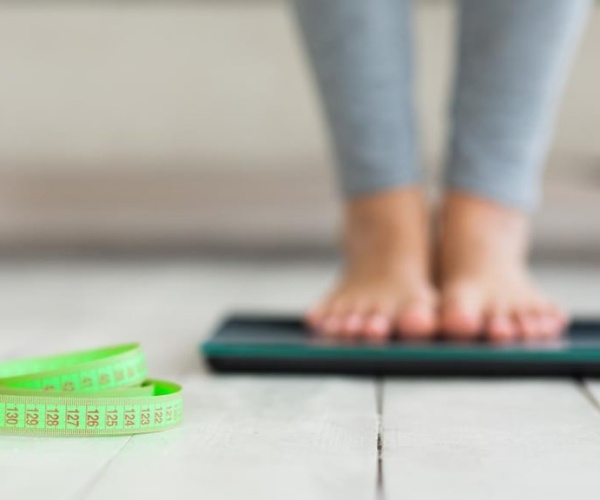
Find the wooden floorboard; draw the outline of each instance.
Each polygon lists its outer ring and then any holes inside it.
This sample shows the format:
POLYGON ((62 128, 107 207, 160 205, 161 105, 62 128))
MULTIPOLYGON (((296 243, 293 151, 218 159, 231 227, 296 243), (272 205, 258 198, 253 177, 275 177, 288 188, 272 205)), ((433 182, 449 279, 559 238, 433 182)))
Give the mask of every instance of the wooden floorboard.
POLYGON ((229 377, 219 379, 198 377, 185 382, 185 422, 181 427, 168 433, 134 437, 86 491, 85 499, 128 498, 162 499, 170 497, 186 499, 208 498, 217 500, 278 499, 301 500, 342 498, 352 500, 375 499, 377 467, 377 421, 374 382, 313 378, 258 378, 229 377))
MULTIPOLYGON (((383 422, 378 419, 375 382, 369 379, 212 376, 202 365, 196 348, 220 318, 232 309, 263 311, 300 311, 327 288, 335 269, 329 264, 268 260, 243 261, 189 260, 178 261, 76 260, 0 262, 0 360, 139 340, 147 353, 151 375, 181 381, 185 389, 185 421, 179 429, 154 435, 103 439, 37 439, 18 437, 0 437, 0 497, 27 500, 43 497, 51 500, 145 498, 265 499, 376 499, 378 478, 378 430, 381 423, 383 487, 388 499, 447 499, 594 498, 600 461, 600 413, 593 400, 600 401, 600 382, 590 381, 585 386, 569 381, 448 381, 386 380, 382 394, 383 422)), ((540 273, 544 287, 578 313, 597 314, 597 271, 553 269, 540 273)))
POLYGON ((146 350, 152 376, 171 377, 185 385, 185 419, 183 425, 172 432, 128 438, 90 439, 49 439, 9 437, 0 438, 1 497, 27 499, 43 497, 59 500, 78 498, 189 498, 232 499, 240 498, 289 499, 372 499, 376 495, 378 423, 375 382, 322 378, 269 378, 213 377, 203 369, 197 350, 198 343, 209 334, 212 327, 229 309, 298 310, 331 273, 320 266, 296 267, 283 264, 173 263, 93 262, 74 264, 68 262, 0 264, 0 331, 5 332, 0 358, 35 355, 138 340, 146 350))
POLYGON ((590 379, 584 380, 580 382, 582 391, 584 391, 584 393, 589 399, 591 403, 598 409, 600 419, 600 379, 596 378, 594 379, 590 379))
POLYGON ((488 381, 415 381, 411 382, 387 381, 384 386, 383 437, 384 482, 388 498, 405 498, 424 500, 441 498, 467 500, 523 498, 542 498, 549 500, 571 498, 592 498, 597 489, 600 466, 600 415, 576 383, 568 381, 488 381))

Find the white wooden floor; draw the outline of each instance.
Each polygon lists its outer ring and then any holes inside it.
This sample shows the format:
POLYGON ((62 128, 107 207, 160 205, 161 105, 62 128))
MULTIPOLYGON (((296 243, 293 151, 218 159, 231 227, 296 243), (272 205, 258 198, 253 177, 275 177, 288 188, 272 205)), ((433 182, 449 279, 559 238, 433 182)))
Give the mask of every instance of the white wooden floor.
MULTIPOLYGON (((214 377, 205 372, 199 360, 196 347, 221 315, 232 308, 297 311, 325 289, 335 270, 328 263, 254 261, 144 260, 0 262, 0 359, 138 340, 145 346, 153 375, 172 378, 185 384, 185 424, 172 432, 131 438, 81 439, 0 438, 0 499, 144 499, 185 498, 218 500, 421 499, 455 498, 460 500, 597 498, 600 485, 600 414, 594 398, 600 399, 600 384, 588 381, 417 381, 306 377, 214 377)), ((545 285, 576 312, 600 315, 600 267, 578 266, 571 269, 548 267, 537 270, 545 285)))

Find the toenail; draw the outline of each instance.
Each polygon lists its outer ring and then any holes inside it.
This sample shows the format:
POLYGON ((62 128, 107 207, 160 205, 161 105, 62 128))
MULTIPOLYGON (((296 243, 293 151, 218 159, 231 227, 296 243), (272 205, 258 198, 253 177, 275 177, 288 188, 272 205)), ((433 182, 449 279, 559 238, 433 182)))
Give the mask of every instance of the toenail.
POLYGON ((425 310, 415 310, 411 311, 408 311, 402 314, 398 319, 397 323, 401 334, 411 336, 428 336, 434 333, 435 321, 433 314, 425 310))
POLYGON ((490 320, 488 329, 491 336, 501 339, 511 339, 514 335, 514 328, 513 324, 510 319, 506 316, 496 316, 490 320))
POLYGON ((369 323, 369 327, 376 333, 381 334, 385 333, 390 327, 390 321, 382 316, 375 316, 370 319, 369 323))
POLYGON ((478 334, 482 330, 481 319, 474 315, 462 312, 446 318, 444 322, 444 330, 452 336, 463 337, 472 337, 478 334))
POLYGON ((498 318, 491 321, 491 328, 499 330, 506 330, 510 329, 511 325, 511 324, 508 318, 498 318))
POLYGON ((360 328, 362 322, 360 316, 356 314, 349 315, 346 321, 346 326, 347 328, 356 329, 360 328))

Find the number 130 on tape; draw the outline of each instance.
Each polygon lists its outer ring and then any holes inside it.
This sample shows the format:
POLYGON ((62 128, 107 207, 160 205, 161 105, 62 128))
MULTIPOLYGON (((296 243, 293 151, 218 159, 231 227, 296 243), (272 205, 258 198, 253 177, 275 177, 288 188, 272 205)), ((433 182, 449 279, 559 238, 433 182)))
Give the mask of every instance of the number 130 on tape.
POLYGON ((182 399, 180 386, 170 382, 148 379, 144 353, 137 343, 50 357, 26 359, 0 363, 0 434, 44 435, 51 436, 96 436, 127 435, 168 430, 182 421, 182 399))

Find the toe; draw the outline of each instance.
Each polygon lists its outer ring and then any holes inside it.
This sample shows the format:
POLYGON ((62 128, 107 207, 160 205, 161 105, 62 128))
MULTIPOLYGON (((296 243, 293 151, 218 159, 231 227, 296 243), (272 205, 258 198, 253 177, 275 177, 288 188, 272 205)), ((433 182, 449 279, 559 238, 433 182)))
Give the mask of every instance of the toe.
POLYGON ((318 333, 328 336, 353 336, 359 332, 360 325, 357 325, 357 313, 356 301, 350 296, 343 294, 333 296, 325 302, 316 311, 312 310, 309 319, 310 323, 318 333))
MULTIPOLYGON (((335 292, 324 298, 317 304, 310 308, 305 315, 305 320, 309 327, 318 333, 327 333, 330 329, 331 323, 331 319, 334 314, 336 308, 340 302, 340 298, 339 293, 335 292)), ((335 327, 335 322, 333 324, 335 327)))
POLYGON ((525 340, 535 340, 543 337, 544 325, 541 316, 536 312, 529 310, 520 310, 515 313, 515 317, 518 333, 521 338, 525 340))
POLYGON ((569 324, 571 320, 570 316, 565 312, 557 309, 556 313, 553 314, 554 317, 561 326, 562 329, 565 329, 569 324))
POLYGON ((321 304, 313 307, 307 311, 304 318, 307 325, 314 330, 318 330, 323 320, 324 314, 324 308, 321 304))
POLYGON ((568 326, 570 322, 570 317, 565 311, 555 304, 551 303, 546 309, 546 314, 550 317, 553 327, 553 336, 561 335, 568 326))
POLYGON ((462 291, 448 294, 442 304, 441 321, 441 329, 449 337, 459 340, 466 340, 471 339, 477 336, 481 333, 483 326, 483 322, 482 293, 475 290, 464 290, 462 291))
POLYGON ((517 328, 510 314, 502 310, 495 310, 489 315, 486 326, 486 333, 491 341, 496 342, 510 342, 516 339, 517 333, 517 328))
POLYGON ((364 317, 359 308, 353 308, 343 316, 342 320, 341 329, 341 334, 347 337, 355 337, 359 336, 364 329, 364 317))
POLYGON ((562 332, 564 328, 564 323, 557 318, 555 318, 552 314, 546 313, 541 315, 540 320, 541 328, 540 332, 540 336, 545 339, 550 339, 558 337, 562 332))
POLYGON ((320 325, 319 330, 325 335, 329 336, 333 336, 340 335, 343 323, 343 320, 341 316, 333 314, 327 314, 324 318, 320 325))
POLYGON ((412 301, 405 306, 398 315, 396 325, 399 335, 407 338, 422 339, 427 339, 432 337, 435 333, 437 329, 437 320, 433 301, 421 299, 412 301))
POLYGON ((364 329, 365 335, 374 339, 380 339, 388 337, 391 333, 392 329, 392 322, 389 315, 379 312, 375 312, 368 317, 365 322, 364 329))
POLYGON ((544 303, 536 309, 539 317, 540 326, 540 330, 539 334, 541 338, 550 339, 555 338, 561 335, 567 326, 568 322, 567 315, 563 312, 555 305, 551 303, 544 303))
POLYGON ((538 340, 551 339, 557 337, 563 330, 566 325, 564 319, 565 317, 555 305, 547 301, 538 299, 532 301, 527 305, 515 311, 515 316, 519 331, 521 337, 526 340, 538 340))
POLYGON ((442 331, 448 336, 459 340, 464 339, 472 339, 478 336, 483 326, 480 312, 461 307, 459 306, 443 313, 442 318, 442 331))

